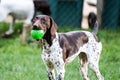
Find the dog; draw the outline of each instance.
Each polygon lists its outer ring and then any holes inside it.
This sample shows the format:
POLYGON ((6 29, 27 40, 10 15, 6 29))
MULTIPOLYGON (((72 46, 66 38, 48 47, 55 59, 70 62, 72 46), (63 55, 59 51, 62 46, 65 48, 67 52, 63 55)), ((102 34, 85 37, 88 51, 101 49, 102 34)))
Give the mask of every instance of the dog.
POLYGON ((69 63, 75 59, 75 57, 79 56, 79 63, 81 67, 80 68, 81 72, 83 76, 84 80, 89 80, 88 73, 88 64, 90 67, 95 73, 98 79, 99 80, 104 80, 104 78, 101 74, 99 70, 99 64, 98 66, 99 60, 99 59, 102 49, 102 44, 99 40, 96 35, 97 34, 98 24, 96 20, 95 27, 92 33, 87 31, 75 31, 64 33, 58 33, 57 30, 57 25, 53 19, 49 16, 45 15, 38 15, 34 18, 32 26, 33 31, 34 30, 43 30, 45 34, 44 35, 42 39, 40 39, 42 44, 42 58, 47 70, 49 80, 54 80, 56 79, 54 70, 55 71, 56 69, 57 76, 57 80, 64 80, 65 70, 65 65, 69 63))
POLYGON ((9 30, 2 34, 1 37, 6 38, 10 37, 13 33, 14 31, 14 24, 16 19, 20 20, 24 20, 23 30, 22 35, 22 43, 26 43, 26 40, 29 35, 28 33, 30 30, 31 25, 31 21, 34 15, 34 5, 32 0, 16 0, 18 1, 14 0, 1 0, 0 5, 0 22, 4 21, 7 17, 9 15, 13 16, 12 17, 12 22, 10 23, 9 30))

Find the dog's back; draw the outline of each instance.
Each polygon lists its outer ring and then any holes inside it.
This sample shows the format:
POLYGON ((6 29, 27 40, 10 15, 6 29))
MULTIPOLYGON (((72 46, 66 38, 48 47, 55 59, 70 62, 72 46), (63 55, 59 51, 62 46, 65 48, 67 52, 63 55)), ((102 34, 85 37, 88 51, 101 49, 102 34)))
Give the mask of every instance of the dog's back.
POLYGON ((32 19, 34 14, 34 5, 32 1, 33 0, 16 0, 18 1, 14 0, 2 0, 1 3, 1 8, 5 9, 1 11, 0 9, 0 12, 6 13, 4 14, 9 14, 13 16, 18 19, 25 19, 29 17, 32 19))
MULTIPOLYGON (((76 55, 80 53, 79 51, 81 47, 82 49, 83 48, 85 44, 85 47, 87 44, 87 47, 91 47, 86 50, 83 50, 83 51, 88 52, 92 50, 90 50, 93 44, 98 44, 100 45, 95 47, 98 49, 99 48, 100 49, 99 52, 100 54, 102 46, 96 35, 98 30, 98 24, 96 21, 93 32, 83 31, 73 31, 65 33, 60 33, 58 34, 59 38, 59 42, 60 46, 63 50, 64 60, 64 62, 66 58, 67 59, 69 57, 73 56, 75 53, 76 55)), ((82 50, 81 48, 81 53, 82 51, 82 50)))

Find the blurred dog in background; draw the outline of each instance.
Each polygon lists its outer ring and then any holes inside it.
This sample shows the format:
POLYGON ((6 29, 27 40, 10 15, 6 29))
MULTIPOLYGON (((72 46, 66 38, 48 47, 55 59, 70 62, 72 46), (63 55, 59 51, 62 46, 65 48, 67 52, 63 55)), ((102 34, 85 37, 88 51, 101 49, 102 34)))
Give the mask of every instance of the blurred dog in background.
POLYGON ((23 29, 21 37, 22 43, 25 44, 29 36, 31 26, 31 22, 32 18, 36 15, 36 13, 38 10, 42 12, 44 14, 50 15, 49 5, 48 5, 46 1, 29 0, 16 0, 18 1, 14 0, 1 0, 0 3, 0 22, 4 21, 7 17, 9 15, 13 16, 12 17, 12 20, 9 27, 9 30, 2 34, 2 37, 7 38, 11 36, 13 34, 14 30, 14 24, 16 19, 20 20, 24 20, 23 29))
POLYGON ((5 20, 9 14, 10 15, 12 16, 12 22, 10 23, 9 30, 5 32, 2 36, 3 37, 9 37, 12 33, 13 35, 14 29, 14 24, 16 19, 21 20, 26 20, 24 22, 22 36, 22 42, 25 43, 26 39, 29 34, 28 33, 28 28, 30 28, 31 24, 31 19, 33 18, 34 14, 34 5, 32 0, 16 0, 18 1, 14 0, 1 0, 0 7, 0 22, 5 20))

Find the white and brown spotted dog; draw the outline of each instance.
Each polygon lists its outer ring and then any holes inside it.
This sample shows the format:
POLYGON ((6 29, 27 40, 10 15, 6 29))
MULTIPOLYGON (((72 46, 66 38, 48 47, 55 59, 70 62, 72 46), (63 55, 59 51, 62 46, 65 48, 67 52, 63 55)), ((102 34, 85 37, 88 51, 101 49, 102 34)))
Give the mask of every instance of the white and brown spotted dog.
POLYGON ((97 23, 96 21, 95 27, 96 27, 93 33, 86 31, 75 31, 64 33, 57 33, 57 26, 55 22, 54 22, 52 18, 46 15, 39 15, 37 16, 36 16, 33 22, 33 29, 40 29, 44 30, 45 34, 43 38, 42 39, 42 45, 43 43, 42 50, 42 58, 45 64, 48 74, 49 80, 55 80, 55 74, 54 70, 56 70, 57 74, 57 80, 64 80, 65 69, 65 65, 70 62, 76 57, 79 56, 79 63, 81 67, 80 69, 82 74, 84 78, 84 80, 89 80, 88 75, 88 64, 90 67, 95 73, 98 79, 99 80, 104 80, 104 79, 99 70, 99 64, 98 66, 99 60, 99 59, 102 49, 102 45, 101 43, 96 36, 97 31, 98 27, 97 23))

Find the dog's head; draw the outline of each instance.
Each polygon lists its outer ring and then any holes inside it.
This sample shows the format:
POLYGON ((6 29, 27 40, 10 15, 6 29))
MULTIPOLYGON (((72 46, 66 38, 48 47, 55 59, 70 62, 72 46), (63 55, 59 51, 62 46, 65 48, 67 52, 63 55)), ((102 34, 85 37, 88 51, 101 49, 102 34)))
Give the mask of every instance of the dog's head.
POLYGON ((32 25, 33 23, 32 29, 35 30, 43 30, 45 34, 49 34, 48 33, 52 36, 54 36, 57 30, 57 26, 53 19, 49 16, 45 15, 38 15, 33 19, 32 23, 33 21, 32 25))
POLYGON ((44 33, 43 39, 46 39, 49 44, 51 45, 52 41, 51 42, 52 38, 56 37, 55 36, 55 34, 57 30, 57 26, 53 19, 49 16, 45 15, 38 15, 33 19, 32 24, 32 29, 35 30, 43 30, 45 34, 44 33))

